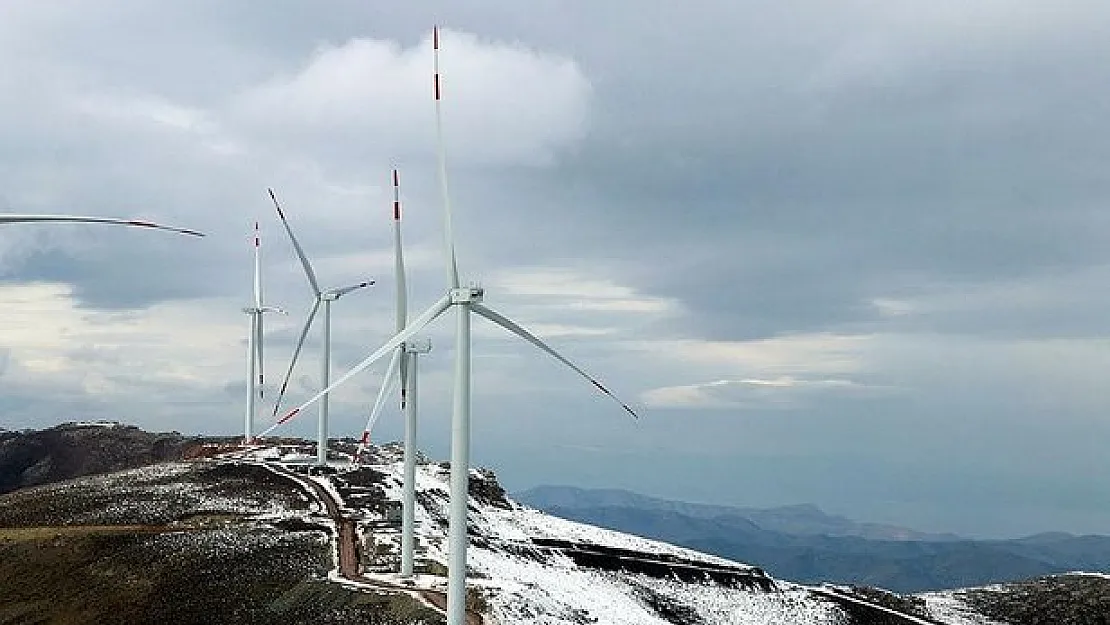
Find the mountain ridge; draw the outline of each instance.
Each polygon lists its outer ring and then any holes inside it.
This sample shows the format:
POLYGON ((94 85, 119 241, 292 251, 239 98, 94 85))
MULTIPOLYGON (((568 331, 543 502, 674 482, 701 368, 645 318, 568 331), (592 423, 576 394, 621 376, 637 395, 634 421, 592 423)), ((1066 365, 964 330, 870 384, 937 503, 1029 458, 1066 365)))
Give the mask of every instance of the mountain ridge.
POLYGON ((764 529, 797 535, 855 536, 874 539, 940 541, 965 539, 950 533, 930 533, 894 525, 857 521, 841 516, 828 514, 811 502, 764 508, 746 507, 678 501, 646 495, 623 489, 589 489, 571 486, 553 485, 541 485, 513 493, 518 500, 542 508, 550 506, 571 507, 630 507, 640 509, 666 510, 697 518, 740 517, 748 519, 764 529))
MULTIPOLYGON (((514 495, 518 500, 558 516, 674 543, 729 558, 757 562, 777 576, 805 583, 835 583, 875 585, 901 592, 914 592, 997 583, 1080 570, 1110 572, 1110 536, 1076 536, 1062 532, 1044 533, 1020 539, 980 540, 879 540, 857 536, 789 532, 790 524, 779 523, 771 530, 741 513, 746 509, 692 504, 697 517, 682 513, 691 505, 607 489, 596 495, 585 489, 547 489, 521 492, 514 495), (598 502, 617 502, 630 505, 590 505, 598 502), (568 505, 544 505, 552 501, 568 505), (706 517, 710 510, 718 516, 706 517)), ((777 519, 778 512, 759 519, 777 519)))

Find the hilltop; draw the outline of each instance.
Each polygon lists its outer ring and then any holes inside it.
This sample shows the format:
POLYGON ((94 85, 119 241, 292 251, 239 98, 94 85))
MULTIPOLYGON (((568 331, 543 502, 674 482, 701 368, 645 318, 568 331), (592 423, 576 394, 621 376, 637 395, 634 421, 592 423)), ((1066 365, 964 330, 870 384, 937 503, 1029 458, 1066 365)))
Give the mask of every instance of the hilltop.
MULTIPOLYGON (((422 461, 418 469, 418 574, 410 583, 397 578, 400 451, 397 445, 372 448, 369 463, 353 466, 338 443, 332 464, 323 468, 302 464, 310 448, 292 443, 233 451, 212 442, 192 449, 189 461, 175 461, 26 488, 0 496, 0 623, 303 623, 443 623, 448 464, 422 461)), ((489 470, 471 471, 469 522, 469 603, 471 624, 665 624, 900 625, 904 624, 987 625, 994 623, 1107 623, 1110 580, 1094 574, 1047 577, 1010 585, 903 596, 867 587, 798 584, 772 575, 760 566, 555 517, 513 501, 489 470)))
POLYGON ((185 436, 177 432, 151 433, 136 427, 110 421, 72 421, 48 429, 15 431, 0 430, 0 493, 87 475, 139 467, 165 461, 181 459, 189 446, 218 439, 185 436))

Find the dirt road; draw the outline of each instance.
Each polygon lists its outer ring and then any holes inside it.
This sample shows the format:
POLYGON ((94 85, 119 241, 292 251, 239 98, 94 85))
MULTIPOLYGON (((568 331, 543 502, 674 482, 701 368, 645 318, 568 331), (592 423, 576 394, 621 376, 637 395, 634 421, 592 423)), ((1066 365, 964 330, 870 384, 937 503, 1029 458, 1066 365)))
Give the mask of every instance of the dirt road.
MULTIPOLYGON (((421 599, 426 603, 446 613, 447 599, 445 592, 428 589, 417 589, 376 579, 372 579, 362 576, 360 568, 359 543, 354 520, 343 515, 341 502, 337 501, 331 492, 315 481, 276 465, 268 465, 272 470, 314 493, 324 505, 328 515, 336 524, 338 531, 338 568, 342 577, 388 592, 402 592, 421 599)), ((466 620, 468 625, 487 625, 482 615, 468 610, 466 620)))

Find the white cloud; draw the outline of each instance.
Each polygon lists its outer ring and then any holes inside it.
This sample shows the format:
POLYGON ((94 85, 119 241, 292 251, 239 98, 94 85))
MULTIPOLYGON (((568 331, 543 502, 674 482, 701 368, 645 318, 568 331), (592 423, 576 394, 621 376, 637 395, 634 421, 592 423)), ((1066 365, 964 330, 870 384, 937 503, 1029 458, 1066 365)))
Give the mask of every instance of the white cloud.
MULTIPOLYGON (((832 393, 842 396, 865 397, 892 390, 882 385, 864 381, 875 372, 875 360, 872 353, 882 336, 817 333, 790 335, 745 341, 718 341, 694 339, 646 341, 630 344, 633 351, 640 352, 639 360, 649 358, 656 370, 669 372, 669 379, 692 379, 697 381, 680 384, 662 383, 642 393, 641 400, 648 406, 659 408, 731 408, 807 407, 810 399, 832 393)), ((657 375, 656 380, 667 379, 657 375)))
POLYGON ((629 286, 620 284, 612 280, 589 275, 582 271, 563 267, 521 267, 494 272, 491 282, 494 289, 511 297, 540 302, 546 308, 626 314, 652 314, 658 316, 667 316, 679 313, 681 308, 677 300, 646 295, 629 286))
POLYGON ((899 317, 909 315, 915 311, 915 305, 909 301, 891 298, 873 298, 870 303, 883 317, 899 317))
MULTIPOLYGON (((237 124, 256 133, 281 133, 319 145, 359 142, 384 155, 430 154, 434 135, 431 38, 426 36, 416 47, 404 48, 395 41, 355 38, 340 45, 324 44, 300 69, 243 91, 234 98, 229 112, 237 124)), ((441 72, 444 103, 444 129, 450 160, 461 159, 487 164, 538 165, 549 163, 563 150, 573 147, 586 131, 591 86, 575 61, 512 44, 486 41, 468 33, 446 30, 441 31, 441 72)))
POLYGON ((573 336, 588 337, 599 337, 612 335, 617 332, 617 328, 605 327, 577 326, 576 325, 551 323, 530 324, 529 329, 539 336, 549 338, 573 336))
POLYGON ((145 310, 122 313, 89 311, 78 308, 68 285, 50 284, 25 284, 0 287, 0 305, 7 321, 0 330, 0 345, 7 349, 15 369, 5 376, 9 384, 27 383, 45 387, 81 388, 92 395, 117 394, 125 395, 153 382, 197 390, 221 386, 238 373, 241 356, 238 345, 242 331, 241 324, 228 323, 226 318, 206 302, 178 302, 157 305, 145 310), (128 385, 127 378, 135 380, 135 386, 128 385))
POLYGON ((642 401, 651 408, 683 408, 692 409, 715 408, 742 408, 797 407, 806 397, 819 393, 860 393, 877 389, 845 379, 832 378, 826 379, 801 379, 787 376, 770 379, 749 378, 734 380, 723 379, 702 383, 663 387, 649 390, 641 395, 642 401))
POLYGON ((745 341, 720 341, 693 339, 647 341, 637 344, 638 349, 666 358, 675 358, 690 364, 724 370, 745 372, 759 378, 798 375, 848 374, 860 371, 863 367, 865 349, 877 338, 871 335, 847 335, 827 333, 789 335, 745 341))
POLYGON ((112 96, 102 93, 92 93, 74 100, 72 106, 78 112, 93 116, 102 121, 106 121, 115 119, 146 122, 185 132, 204 133, 213 132, 215 124, 206 111, 173 103, 165 99, 146 94, 127 96, 118 95, 112 96))

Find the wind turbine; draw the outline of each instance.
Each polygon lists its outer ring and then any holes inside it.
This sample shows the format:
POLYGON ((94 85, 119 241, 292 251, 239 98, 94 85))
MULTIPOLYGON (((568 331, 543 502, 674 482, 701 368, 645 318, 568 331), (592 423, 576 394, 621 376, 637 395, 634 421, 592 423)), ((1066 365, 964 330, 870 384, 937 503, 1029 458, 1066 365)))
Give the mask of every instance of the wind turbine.
MULTIPOLYGON (((312 266, 296 238, 272 189, 267 189, 281 221, 300 260, 311 288, 314 294, 314 300, 282 383, 274 408, 274 415, 276 416, 296 362, 319 309, 323 304, 323 334, 322 338, 323 352, 321 375, 321 388, 328 389, 330 376, 331 308, 332 303, 348 293, 374 284, 373 280, 360 282, 352 285, 325 290, 321 290, 312 266)), ((327 461, 328 417, 328 395, 325 391, 320 406, 317 437, 317 464, 325 465, 327 461)))
POLYGON ((299 412, 394 350, 450 308, 455 306, 457 315, 456 353, 452 426, 448 550, 450 555, 447 603, 447 625, 465 625, 465 597, 470 420, 470 382, 471 314, 475 313, 527 341, 554 358, 587 380, 596 388, 616 402, 633 417, 638 417, 634 411, 598 381, 527 330, 483 304, 484 289, 475 285, 460 287, 452 228, 452 217, 447 189, 445 155, 442 132, 441 87, 439 68, 439 33, 437 27, 433 32, 434 80, 437 156, 444 211, 448 282, 447 293, 378 349, 333 383, 269 427, 268 432, 296 416, 299 412))
POLYGON ((268 313, 277 313, 286 314, 284 310, 276 307, 265 306, 263 302, 261 272, 260 231, 257 220, 254 224, 254 239, 253 306, 243 308, 243 312, 250 316, 250 332, 248 336, 248 395, 247 410, 244 421, 244 444, 250 444, 253 439, 253 427, 256 409, 256 400, 261 401, 264 397, 263 332, 263 314, 268 313))
MULTIPOLYGON (((372 429, 384 405, 386 396, 391 394, 399 383, 401 390, 401 407, 405 414, 404 465, 403 478, 402 553, 400 574, 405 577, 412 577, 414 567, 415 479, 417 412, 417 356, 430 352, 431 346, 430 339, 418 340, 407 340, 396 347, 388 366, 379 392, 361 437, 358 457, 369 443, 372 429)), ((393 223, 395 262, 396 304, 396 333, 404 331, 407 321, 407 293, 401 234, 401 209, 398 170, 392 169, 393 195, 393 223)))

